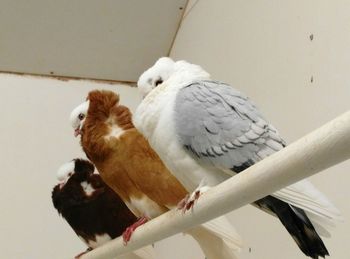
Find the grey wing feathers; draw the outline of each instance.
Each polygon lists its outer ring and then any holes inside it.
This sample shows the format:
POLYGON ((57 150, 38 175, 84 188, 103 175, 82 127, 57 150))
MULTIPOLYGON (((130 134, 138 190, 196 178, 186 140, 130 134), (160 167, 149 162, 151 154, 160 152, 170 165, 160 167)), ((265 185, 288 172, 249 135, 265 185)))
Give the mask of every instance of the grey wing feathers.
POLYGON ((178 93, 175 105, 175 120, 176 130, 181 143, 196 159, 224 169, 231 169, 238 172, 241 167, 245 168, 250 165, 281 149, 285 144, 274 127, 266 122, 263 117, 255 106, 248 98, 232 87, 226 84, 215 81, 204 80, 206 81, 196 81, 181 89, 178 93))

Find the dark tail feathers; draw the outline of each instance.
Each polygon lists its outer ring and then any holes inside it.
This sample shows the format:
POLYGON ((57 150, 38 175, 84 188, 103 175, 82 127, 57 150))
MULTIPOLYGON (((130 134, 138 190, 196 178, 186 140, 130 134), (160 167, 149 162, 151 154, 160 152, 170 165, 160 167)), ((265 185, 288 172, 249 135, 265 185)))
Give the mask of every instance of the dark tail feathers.
POLYGON ((276 214, 279 219, 293 238, 297 244, 304 254, 314 259, 318 259, 320 255, 323 258, 329 254, 323 242, 310 221, 305 212, 301 209, 293 206, 278 199, 271 196, 268 196, 255 202, 256 204, 264 210, 268 210, 276 214))

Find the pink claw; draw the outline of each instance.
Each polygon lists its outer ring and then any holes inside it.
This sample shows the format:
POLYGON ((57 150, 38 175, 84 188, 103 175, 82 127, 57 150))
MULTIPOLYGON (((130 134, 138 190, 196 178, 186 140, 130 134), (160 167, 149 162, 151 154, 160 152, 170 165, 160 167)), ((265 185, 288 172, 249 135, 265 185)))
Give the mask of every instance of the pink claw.
POLYGON ((148 218, 143 216, 140 219, 130 226, 126 228, 126 229, 122 235, 123 237, 124 245, 127 245, 128 241, 130 241, 132 235, 135 230, 140 226, 144 224, 148 221, 148 218))

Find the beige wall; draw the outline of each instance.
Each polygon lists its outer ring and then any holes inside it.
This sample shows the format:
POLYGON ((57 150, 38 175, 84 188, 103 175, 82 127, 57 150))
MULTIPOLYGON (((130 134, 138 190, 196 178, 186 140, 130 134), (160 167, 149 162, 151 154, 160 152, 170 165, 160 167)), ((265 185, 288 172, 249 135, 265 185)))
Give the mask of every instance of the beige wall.
MULTIPOLYGON (((302 136, 349 109, 350 91, 350 2, 345 0, 329 1, 287 1, 201 0, 199 1, 190 1, 185 18, 177 36, 171 55, 174 59, 185 59, 203 66, 216 79, 230 83, 251 97, 257 104, 266 116, 278 129, 289 143, 302 136), (313 41, 309 38, 313 34, 313 41)), ((230 214, 233 221, 244 238, 246 245, 240 258, 263 259, 281 258, 288 259, 305 258, 278 221, 249 205, 230 214)), ((349 258, 348 248, 350 229, 350 204, 348 198, 350 196, 349 181, 350 162, 346 162, 315 176, 311 180, 341 209, 347 221, 339 225, 333 232, 333 238, 324 240, 332 256, 329 258, 342 259, 349 258)))
MULTIPOLYGON (((200 0, 185 19, 177 37, 172 53, 172 57, 191 61, 202 65, 217 79, 230 83, 246 93, 256 102, 269 120, 277 127, 288 142, 295 140, 341 113, 349 109, 350 90, 349 81, 350 53, 347 48, 350 44, 350 1, 262 1, 200 0), (310 40, 311 33, 315 37, 310 40)), ((1 132, 0 137, 1 172, 0 177, 1 186, 0 242, 2 246, 1 258, 18 259, 70 258, 85 248, 69 227, 57 214, 52 206, 50 196, 52 187, 56 182, 55 175, 58 165, 82 154, 68 123, 68 115, 73 108, 84 99, 89 90, 97 88, 114 89, 121 94, 122 102, 134 109, 139 101, 136 88, 94 83, 86 81, 63 81, 1 74, 0 79, 1 132)), ((290 259, 305 258, 278 221, 249 206, 229 214, 247 245, 241 254, 240 259, 268 259, 279 258, 290 259)), ((348 247, 350 228, 349 181, 350 162, 346 162, 312 178, 313 182, 337 204, 347 220, 336 228, 331 239, 324 239, 333 259, 349 259, 348 247)), ((179 236, 161 242, 156 245, 159 259, 204 259, 200 251, 191 239, 179 236)), ((191 1, 189 7, 195 2, 191 1)))
MULTIPOLYGON (((63 163, 77 157, 84 156, 69 124, 68 117, 72 109, 83 101, 90 90, 98 88, 116 90, 121 96, 121 102, 134 109, 139 101, 136 87, 99 84, 86 81, 63 81, 41 78, 0 74, 0 108, 1 112, 0 137, 0 151, 1 171, 0 176, 1 188, 0 202, 1 206, 0 219, 0 242, 2 249, 0 258, 13 259, 54 259, 71 258, 86 248, 62 218, 59 217, 51 202, 51 191, 56 182, 56 170, 63 163)), ((202 257, 194 257, 193 254, 200 254, 199 250, 191 239, 180 235, 161 242, 156 245, 158 258, 185 259, 204 258, 202 257), (179 253, 179 257, 175 256, 175 252, 179 253)))

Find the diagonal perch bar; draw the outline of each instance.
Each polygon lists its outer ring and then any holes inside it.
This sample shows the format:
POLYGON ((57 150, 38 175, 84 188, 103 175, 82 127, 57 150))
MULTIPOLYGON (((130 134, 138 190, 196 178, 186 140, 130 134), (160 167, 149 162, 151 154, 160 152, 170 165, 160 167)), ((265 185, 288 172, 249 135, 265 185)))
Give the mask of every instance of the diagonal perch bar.
POLYGON ((319 172, 325 169, 350 158, 350 111, 349 111, 283 149, 260 162, 252 166, 243 172, 214 187, 204 194, 200 198, 195 206, 193 213, 189 212, 183 215, 180 211, 170 211, 152 220, 135 231, 130 242, 124 247, 122 238, 118 238, 92 251, 81 257, 83 259, 102 259, 113 258, 168 237, 227 213, 240 207, 259 199, 280 189, 319 172))

